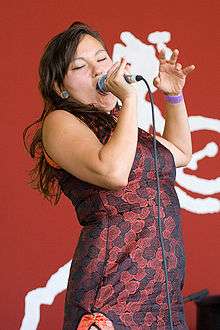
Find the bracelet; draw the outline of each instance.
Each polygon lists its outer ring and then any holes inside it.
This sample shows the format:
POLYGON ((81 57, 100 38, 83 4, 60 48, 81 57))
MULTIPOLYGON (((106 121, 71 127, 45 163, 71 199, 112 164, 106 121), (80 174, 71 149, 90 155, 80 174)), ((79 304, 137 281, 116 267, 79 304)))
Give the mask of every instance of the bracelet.
POLYGON ((177 104, 181 102, 184 98, 182 93, 178 95, 165 95, 165 100, 168 102, 172 104, 177 104))

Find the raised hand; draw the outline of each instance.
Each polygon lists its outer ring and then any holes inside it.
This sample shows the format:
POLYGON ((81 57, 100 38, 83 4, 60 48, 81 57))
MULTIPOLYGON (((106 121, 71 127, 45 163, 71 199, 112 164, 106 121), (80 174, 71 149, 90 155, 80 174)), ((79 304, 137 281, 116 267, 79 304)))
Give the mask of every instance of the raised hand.
POLYGON ((158 76, 154 79, 154 86, 158 88, 158 89, 166 94, 174 95, 179 94, 181 93, 185 84, 186 76, 190 73, 195 69, 195 65, 192 65, 188 66, 184 68, 183 69, 181 64, 177 62, 179 51, 178 49, 175 49, 172 54, 169 60, 166 60, 164 51, 162 49, 159 53, 159 54, 158 58, 160 63, 159 68, 159 72, 158 76))

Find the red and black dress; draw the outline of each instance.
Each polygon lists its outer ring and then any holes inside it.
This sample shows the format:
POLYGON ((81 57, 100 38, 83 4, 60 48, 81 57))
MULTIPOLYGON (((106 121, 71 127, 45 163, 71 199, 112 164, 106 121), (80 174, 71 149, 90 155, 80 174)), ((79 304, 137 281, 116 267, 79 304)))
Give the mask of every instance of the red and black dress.
MULTIPOLYGON (((169 330, 169 321, 161 245, 159 237, 156 200, 156 179, 154 167, 153 148, 153 139, 150 134, 139 128, 136 153, 127 186, 118 191, 112 191, 83 181, 73 176, 62 169, 57 169, 57 176, 63 192, 71 201, 75 208, 79 223, 83 226, 73 258, 69 278, 65 303, 65 312, 63 330, 88 330, 93 325, 102 330, 169 330)), ((160 213, 167 260, 174 330, 188 330, 184 315, 182 292, 185 264, 184 249, 182 237, 179 201, 174 187, 176 172, 173 156, 167 148, 157 141, 161 205, 160 213)), ((106 143, 109 138, 101 128, 97 126, 96 134, 100 141, 106 143)))

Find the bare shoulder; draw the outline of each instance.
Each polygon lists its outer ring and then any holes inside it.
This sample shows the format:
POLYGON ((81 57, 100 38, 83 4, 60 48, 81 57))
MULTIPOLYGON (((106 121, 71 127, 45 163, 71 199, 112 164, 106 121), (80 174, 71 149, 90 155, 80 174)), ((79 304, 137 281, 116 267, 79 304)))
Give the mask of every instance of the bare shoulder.
POLYGON ((56 110, 47 115, 44 121, 42 129, 42 139, 45 146, 54 142, 58 139, 60 142, 65 136, 65 139, 72 139, 75 141, 80 140, 82 143, 85 139, 89 139, 97 144, 101 146, 101 144, 93 131, 81 120, 76 116, 64 110, 56 110))
POLYGON ((61 127, 70 126, 76 128, 87 127, 85 123, 84 123, 78 118, 72 114, 64 110, 55 110, 57 111, 52 111, 52 112, 48 114, 44 121, 43 126, 43 130, 48 133, 51 129, 54 130, 58 128, 56 127, 61 127))

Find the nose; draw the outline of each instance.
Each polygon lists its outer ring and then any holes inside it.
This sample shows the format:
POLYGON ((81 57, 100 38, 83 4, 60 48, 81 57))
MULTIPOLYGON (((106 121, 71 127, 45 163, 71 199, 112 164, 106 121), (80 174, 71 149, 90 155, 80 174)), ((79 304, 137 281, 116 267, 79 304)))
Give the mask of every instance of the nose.
POLYGON ((92 77, 96 78, 96 77, 101 75, 105 73, 103 66, 99 63, 95 63, 94 65, 93 63, 92 70, 92 77))

